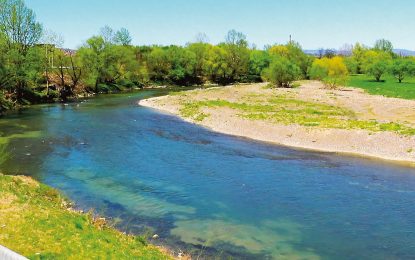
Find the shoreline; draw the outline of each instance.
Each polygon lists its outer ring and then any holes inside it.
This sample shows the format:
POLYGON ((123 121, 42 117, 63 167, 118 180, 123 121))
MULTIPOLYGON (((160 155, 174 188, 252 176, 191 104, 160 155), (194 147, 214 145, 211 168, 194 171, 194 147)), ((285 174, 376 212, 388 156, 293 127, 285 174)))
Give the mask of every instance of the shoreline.
POLYGON ((26 176, 20 175, 4 175, 0 172, 0 227, 2 231, 0 238, 0 257, 14 256, 12 252, 24 257, 22 259, 43 258, 66 258, 71 256, 75 250, 78 258, 103 258, 107 257, 116 258, 125 257, 129 258, 176 259, 174 252, 166 247, 151 244, 147 238, 127 234, 117 229, 105 218, 95 215, 91 211, 87 213, 73 208, 74 204, 57 190, 26 176), (93 249, 98 247, 102 249, 100 253, 93 249), (62 241, 67 243, 62 247, 62 241))
POLYGON ((382 160, 386 162, 391 162, 411 167, 415 167, 415 157, 410 147, 415 144, 415 138, 412 136, 403 136, 389 131, 378 132, 356 129, 327 129, 315 127, 309 127, 294 125, 272 124, 260 121, 244 119, 234 115, 228 111, 224 110, 214 113, 204 110, 211 113, 207 119, 199 120, 184 117, 180 112, 180 105, 174 100, 176 96, 168 95, 164 96, 151 98, 138 101, 139 105, 157 110, 177 117, 186 122, 205 127, 212 131, 233 136, 249 139, 275 145, 303 150, 346 155, 371 159, 382 160), (388 145, 383 144, 386 141, 388 145))

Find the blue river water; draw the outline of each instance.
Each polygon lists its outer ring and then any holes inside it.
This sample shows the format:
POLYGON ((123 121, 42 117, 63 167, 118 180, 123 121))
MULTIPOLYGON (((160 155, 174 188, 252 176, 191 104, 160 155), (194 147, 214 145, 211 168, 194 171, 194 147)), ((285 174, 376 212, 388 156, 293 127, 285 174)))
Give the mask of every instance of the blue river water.
POLYGON ((158 234, 160 238, 153 241, 203 258, 268 259, 406 259, 415 258, 415 169, 408 167, 376 160, 291 149, 215 133, 201 127, 186 123, 177 118, 137 105, 137 100, 159 94, 157 90, 99 97, 75 104, 38 106, 0 120, 1 136, 11 136, 10 141, 1 147, 0 170, 5 173, 29 175, 60 190, 76 203, 77 207, 86 210, 90 209, 111 219, 119 229, 136 234, 158 234))

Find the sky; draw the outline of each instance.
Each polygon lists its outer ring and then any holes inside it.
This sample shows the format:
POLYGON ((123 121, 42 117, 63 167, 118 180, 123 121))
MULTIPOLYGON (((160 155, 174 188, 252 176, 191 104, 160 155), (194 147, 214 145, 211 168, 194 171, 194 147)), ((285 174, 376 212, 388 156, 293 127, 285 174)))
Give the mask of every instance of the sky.
POLYGON ((150 45, 154 44, 167 45, 173 44, 182 45, 195 40, 197 33, 205 33, 213 44, 223 41, 227 32, 231 29, 243 32, 250 43, 254 43, 260 48, 267 44, 284 43, 289 40, 289 35, 306 49, 331 48, 339 48, 345 44, 359 42, 371 46, 377 39, 384 38, 391 40, 395 48, 415 50, 415 1, 410 0, 246 0, 92 0, 26 0, 26 5, 35 11, 38 20, 46 28, 62 35, 65 40, 64 46, 68 48, 77 48, 90 37, 99 33, 100 28, 107 25, 115 29, 124 27, 129 30, 135 45, 150 45))

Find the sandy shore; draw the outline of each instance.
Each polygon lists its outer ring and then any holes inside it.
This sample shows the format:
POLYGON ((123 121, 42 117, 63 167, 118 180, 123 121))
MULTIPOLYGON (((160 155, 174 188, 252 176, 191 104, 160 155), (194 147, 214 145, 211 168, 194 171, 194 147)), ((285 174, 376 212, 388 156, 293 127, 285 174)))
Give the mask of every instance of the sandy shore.
POLYGON ((252 120, 241 116, 237 110, 227 107, 203 107, 203 113, 207 115, 202 121, 184 117, 181 110, 186 102, 213 100, 223 100, 234 102, 246 101, 248 97, 260 97, 285 96, 291 99, 330 105, 347 109, 354 112, 356 119, 361 120, 370 120, 385 123, 391 122, 398 123, 407 127, 415 128, 415 101, 370 95, 358 89, 350 88, 344 88, 340 90, 327 90, 318 82, 311 81, 303 83, 301 87, 293 89, 270 89, 264 88, 265 84, 240 85, 209 89, 188 91, 183 94, 158 97, 139 101, 140 105, 163 111, 181 117, 186 121, 202 125, 214 131, 292 147, 328 152, 344 153, 374 157, 389 160, 405 162, 415 165, 415 135, 403 135, 390 131, 371 131, 363 129, 347 129, 312 127, 295 124, 282 124, 265 120, 252 120))

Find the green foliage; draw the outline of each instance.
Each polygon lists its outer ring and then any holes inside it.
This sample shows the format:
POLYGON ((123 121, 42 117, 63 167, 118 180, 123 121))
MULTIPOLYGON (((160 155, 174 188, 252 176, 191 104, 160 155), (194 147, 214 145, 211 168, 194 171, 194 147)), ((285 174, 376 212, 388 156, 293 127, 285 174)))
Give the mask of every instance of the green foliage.
POLYGON ((260 81, 262 72, 267 68, 268 68, 271 61, 271 58, 268 52, 260 50, 253 50, 250 52, 249 67, 249 75, 251 80, 256 81, 260 81))
POLYGON ((415 74, 415 62, 413 59, 401 58, 397 58, 392 62, 390 71, 393 76, 397 79, 399 83, 402 83, 403 79, 408 76, 413 75, 415 74))
POLYGON ((111 88, 107 86, 114 86, 122 82, 129 82, 137 84, 142 77, 138 60, 135 57, 135 48, 127 45, 119 45, 113 44, 107 41, 101 36, 95 36, 86 41, 86 45, 80 48, 77 54, 80 59, 80 65, 84 70, 84 79, 85 85, 96 92, 111 92, 111 88))
POLYGON ((192 52, 184 48, 175 46, 171 46, 166 50, 167 60, 170 64, 170 68, 167 75, 168 79, 174 84, 179 85, 191 85, 195 83, 194 74, 195 67, 196 63, 196 55, 192 52))
POLYGON ((335 88, 346 83, 347 79, 348 71, 346 66, 344 63, 343 58, 337 56, 333 58, 328 58, 316 59, 309 70, 309 74, 312 79, 320 80, 324 82, 326 86, 331 88, 335 88))
POLYGON ((2 0, 0 3, 0 60, 2 64, 0 67, 0 88, 2 95, 0 107, 7 108, 12 105, 25 104, 32 96, 32 88, 37 85, 41 77, 39 68, 42 66, 42 60, 39 56, 38 49, 33 47, 41 37, 42 27, 36 20, 35 14, 31 9, 27 8, 22 0, 2 0))
POLYGON ((349 56, 351 57, 345 57, 344 59, 344 63, 346 67, 349 72, 349 73, 354 74, 358 74, 359 68, 359 66, 355 59, 354 60, 353 56, 349 56))
POLYGON ((283 57, 274 57, 270 65, 270 67, 264 70, 263 77, 267 80, 279 87, 290 87, 292 82, 300 78, 301 72, 300 68, 296 64, 292 62, 287 58, 283 57))
POLYGON ((275 45, 271 47, 268 51, 271 56, 274 57, 282 57, 286 58, 291 62, 295 64, 300 68, 302 75, 301 79, 306 79, 308 75, 307 72, 313 61, 313 58, 307 55, 303 52, 301 46, 297 43, 292 41, 285 45, 275 45))
POLYGON ((364 69, 366 73, 373 76, 377 82, 381 81, 381 77, 387 72, 388 72, 391 61, 391 55, 388 53, 381 51, 376 51, 370 50, 372 51, 367 51, 365 54, 364 65, 364 69))
POLYGON ((224 57, 223 58, 229 70, 228 78, 230 82, 237 82, 243 80, 243 76, 247 74, 248 70, 250 55, 247 46, 246 36, 243 34, 234 30, 228 32, 226 38, 226 42, 219 45, 224 51, 223 53, 224 57))
POLYGON ((30 47, 37 43, 42 34, 42 25, 36 21, 36 16, 34 12, 26 6, 23 0, 0 0, 0 33, 6 36, 5 38, 9 49, 14 49, 20 54, 24 56, 30 47))
POLYGON ((206 74, 210 81, 216 83, 220 84, 225 85, 232 82, 232 70, 228 64, 227 53, 225 49, 220 46, 212 46, 209 50, 208 60, 206 66, 206 74))
POLYGON ((355 67, 355 70, 348 70, 353 73, 359 74, 363 73, 363 68, 364 64, 365 54, 367 50, 368 49, 359 43, 356 43, 353 48, 352 51, 351 63, 353 63, 355 67))
POLYGON ((115 43, 121 45, 126 46, 131 44, 132 40, 132 39, 128 30, 124 28, 121 28, 120 30, 115 33, 114 40, 115 43))
POLYGON ((187 50, 194 54, 194 67, 193 80, 194 78, 196 84, 202 84, 207 81, 207 69, 209 56, 209 52, 211 48, 211 45, 203 42, 198 42, 189 44, 188 43, 187 50))

